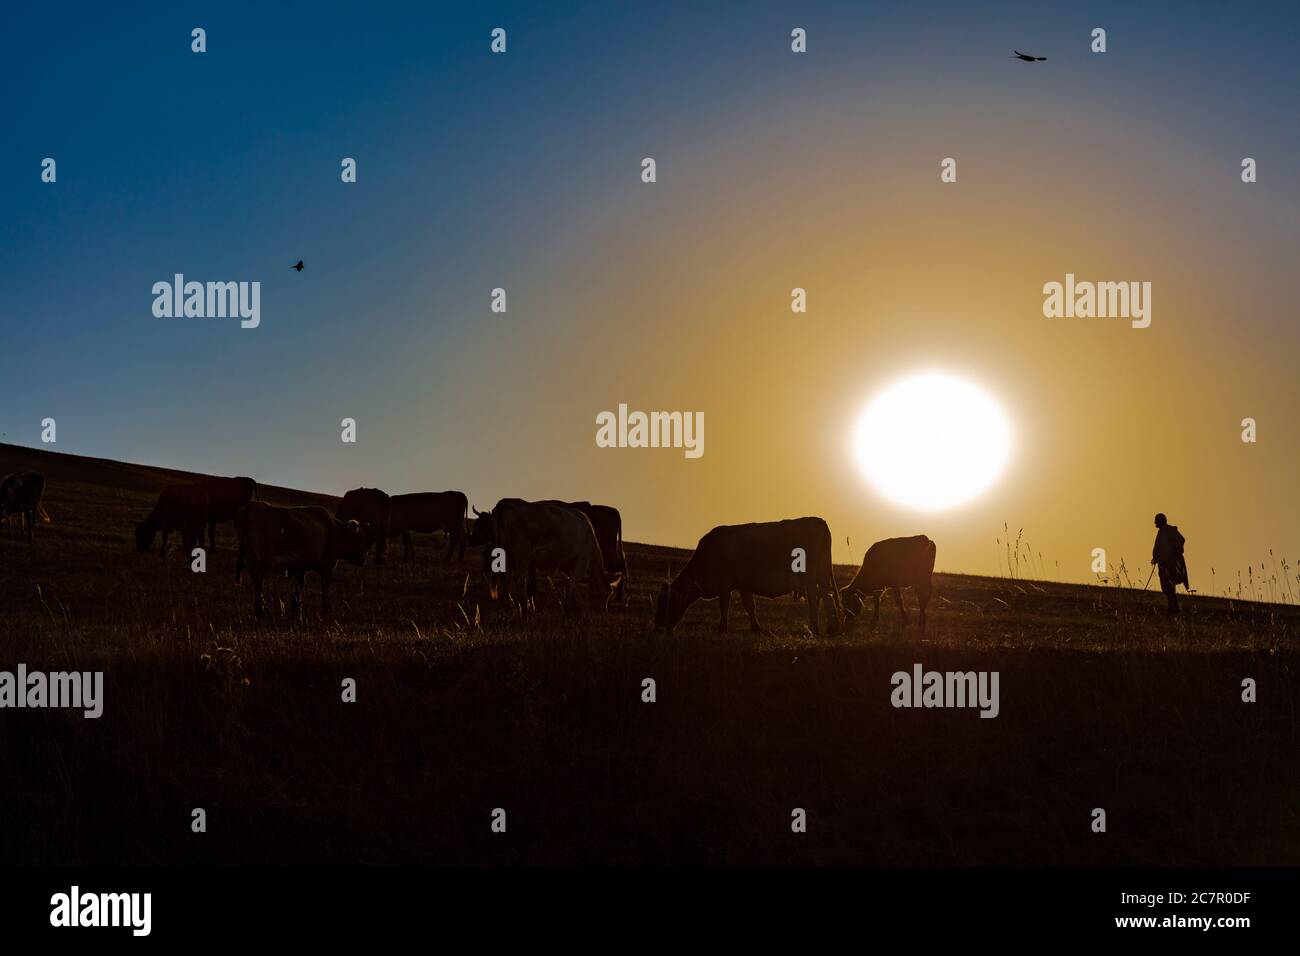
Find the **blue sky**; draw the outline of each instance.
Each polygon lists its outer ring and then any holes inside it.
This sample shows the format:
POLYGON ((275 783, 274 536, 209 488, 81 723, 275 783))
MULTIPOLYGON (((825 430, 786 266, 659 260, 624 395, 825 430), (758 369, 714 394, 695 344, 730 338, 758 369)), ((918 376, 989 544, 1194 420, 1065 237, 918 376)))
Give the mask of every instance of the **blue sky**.
MULTIPOLYGON (((503 494, 621 498, 638 538, 688 545, 709 523, 676 502, 748 479, 745 461, 727 457, 726 405, 717 418, 718 465, 652 464, 658 494, 626 489, 623 459, 592 458, 590 415, 623 402, 689 408, 698 391, 655 370, 666 340, 692 327, 712 342, 693 369, 725 365, 731 319, 687 318, 664 305, 688 280, 672 262, 689 248, 698 265, 737 254, 765 219, 755 205, 805 193, 829 216, 851 195, 887 206, 898 189, 887 178, 952 151, 993 181, 1021 154, 1040 160, 1021 180, 1028 195, 1044 189, 1073 203, 1090 234, 1123 240, 1114 209, 1145 213, 1146 226, 1178 231, 1199 212, 1216 224, 1180 253, 1190 281, 1223 247, 1237 262, 1223 277, 1259 321, 1241 335, 1273 346, 1239 355, 1239 376, 1295 340, 1294 279, 1280 278, 1296 247, 1297 4, 865 4, 861 3, 185 4, 20 6, 9 10, 0 64, 7 131, 0 161, 1 440, 36 446, 42 417, 59 420, 58 450, 230 474, 337 493, 362 482, 398 491, 462 486, 482 508, 503 494), (179 271, 191 279, 261 281, 262 327, 242 331, 234 321, 153 318, 151 285, 179 271), (1261 188, 1243 197, 1230 174, 1245 149, 1260 156, 1261 188), (642 155, 659 157, 661 182, 650 206, 637 177, 642 155), (801 179, 804 159, 815 168, 865 171, 861 183, 801 179), (360 447, 340 447, 337 421, 346 414, 360 421, 360 447), (1025 70, 1006 56, 1012 46, 1051 56, 1025 70), (488 313, 489 289, 508 288, 509 318, 488 313), (790 27, 809 30, 807 57, 789 55, 790 27), (1090 55, 1088 31, 1106 26, 1110 52, 1090 55), (489 31, 507 28, 509 53, 489 54, 489 31), (340 183, 342 157, 358 159, 358 183, 340 183), (207 29, 208 53, 190 53, 192 27, 207 29), (58 183, 39 182, 43 157, 58 160, 58 183)), ((1061 215, 1026 200, 1004 206, 1027 230, 1020 257, 1062 232, 1061 215)), ((721 266, 714 278, 721 313, 747 278, 721 266)), ((1017 501, 949 532, 978 538, 1017 501)), ((1167 354, 1203 348, 1183 338, 1162 344, 1167 354)), ((926 209, 917 218, 941 231, 945 222, 926 209)), ((1269 395, 1281 414, 1294 391, 1269 395)), ((786 494, 772 509, 798 508, 798 496, 786 494)))

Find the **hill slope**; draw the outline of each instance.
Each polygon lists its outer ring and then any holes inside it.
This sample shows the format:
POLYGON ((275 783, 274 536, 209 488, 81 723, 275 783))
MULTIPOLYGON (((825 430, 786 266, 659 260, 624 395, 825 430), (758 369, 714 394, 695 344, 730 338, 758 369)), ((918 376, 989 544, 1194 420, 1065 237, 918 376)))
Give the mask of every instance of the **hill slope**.
MULTIPOLYGON (((444 541, 417 536, 417 559, 339 571, 334 614, 321 619, 310 580, 304 620, 254 621, 249 592, 233 586, 233 531, 224 527, 205 575, 192 574, 182 555, 135 554, 130 532, 163 485, 200 476, 0 445, 0 471, 36 469, 49 478, 45 504, 53 519, 30 543, 0 536, 0 669, 103 670, 105 716, 91 721, 66 711, 0 710, 0 761, 20 771, 5 790, 0 862, 397 862, 1064 863, 1239 864, 1300 862, 1300 775, 1297 746, 1296 608, 1193 597, 1182 621, 1165 620, 1157 593, 940 574, 930 630, 924 639, 899 627, 896 608, 886 606, 874 633, 861 621, 838 640, 808 635, 802 606, 788 600, 759 603, 766 634, 715 634, 717 602, 700 602, 671 637, 649 629, 650 601, 660 579, 688 553, 635 543, 627 548, 633 582, 628 605, 581 619, 565 618, 550 595, 527 624, 486 601, 473 551, 463 563, 442 564, 444 541), (890 676, 919 664, 928 670, 999 672, 999 716, 982 720, 975 709, 895 709, 890 676), (507 838, 488 829, 494 807, 510 814, 507 838), (190 832, 192 808, 207 810, 209 833, 190 832), (791 833, 791 810, 807 810, 808 833, 791 833), (1108 833, 1090 831, 1093 808, 1107 809, 1108 833), (1258 682, 1259 703, 1242 703, 1241 681, 1258 682), (357 681, 357 703, 341 702, 341 682, 357 681), (655 680, 656 702, 643 702, 644 679, 655 680)), ((264 486, 260 496, 276 504, 334 503, 330 497, 264 486)), ((287 599, 288 581, 275 580, 270 592, 287 599)))

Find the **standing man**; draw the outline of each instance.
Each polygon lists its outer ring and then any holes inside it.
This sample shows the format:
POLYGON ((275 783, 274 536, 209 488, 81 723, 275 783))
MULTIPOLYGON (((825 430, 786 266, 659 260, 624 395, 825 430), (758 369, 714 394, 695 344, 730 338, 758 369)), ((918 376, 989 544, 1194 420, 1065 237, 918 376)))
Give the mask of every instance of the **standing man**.
POLYGON ((1158 513, 1154 520, 1157 532, 1153 549, 1152 564, 1158 567, 1161 589, 1168 600, 1168 614, 1173 615, 1179 613, 1175 587, 1180 584, 1189 589, 1188 576, 1183 551, 1185 540, 1176 527, 1167 523, 1167 517, 1162 513, 1158 513))

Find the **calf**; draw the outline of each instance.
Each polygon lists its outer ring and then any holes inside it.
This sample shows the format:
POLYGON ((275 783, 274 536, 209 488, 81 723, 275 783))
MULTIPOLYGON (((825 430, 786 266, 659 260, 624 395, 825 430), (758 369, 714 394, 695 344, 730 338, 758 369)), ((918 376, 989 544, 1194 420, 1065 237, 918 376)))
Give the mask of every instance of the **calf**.
POLYGON ((203 483, 190 485, 174 485, 164 488, 150 514, 135 526, 136 544, 137 550, 142 553, 148 551, 159 531, 162 539, 160 553, 165 555, 168 536, 172 530, 180 530, 184 550, 188 555, 197 546, 202 545, 204 528, 208 520, 209 508, 208 490, 203 483))
POLYGON ((919 603, 919 631, 925 632, 926 608, 932 594, 932 576, 936 555, 936 546, 925 534, 911 537, 886 539, 873 544, 865 554, 862 566, 852 581, 841 593, 842 602, 847 611, 854 616, 860 613, 865 597, 871 596, 874 600, 873 628, 878 621, 881 597, 884 591, 893 589, 904 624, 908 622, 901 589, 911 586, 916 592, 919 603))
POLYGON ((306 571, 314 571, 320 576, 322 613, 329 612, 329 589, 335 564, 341 559, 362 566, 371 543, 371 529, 355 521, 343 522, 329 515, 327 510, 318 506, 284 508, 254 501, 242 507, 236 517, 236 527, 239 538, 239 552, 236 569, 236 581, 242 576, 243 566, 247 564, 253 584, 255 614, 262 617, 266 612, 263 591, 263 579, 271 572, 284 571, 294 576, 296 584, 291 614, 298 615, 306 571))

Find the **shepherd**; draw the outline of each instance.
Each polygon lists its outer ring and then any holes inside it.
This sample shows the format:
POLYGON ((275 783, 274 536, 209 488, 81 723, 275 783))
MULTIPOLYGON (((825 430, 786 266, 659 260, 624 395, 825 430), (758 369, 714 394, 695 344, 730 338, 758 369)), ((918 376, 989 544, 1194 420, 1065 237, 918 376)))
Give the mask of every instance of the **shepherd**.
POLYGON ((1175 615, 1179 613, 1176 591, 1176 585, 1181 584, 1190 591, 1188 575, 1183 553, 1185 540, 1176 527, 1168 524, 1165 514, 1159 512, 1154 519, 1157 532, 1153 548, 1152 562, 1158 569, 1161 588, 1168 601, 1168 615, 1175 615))

